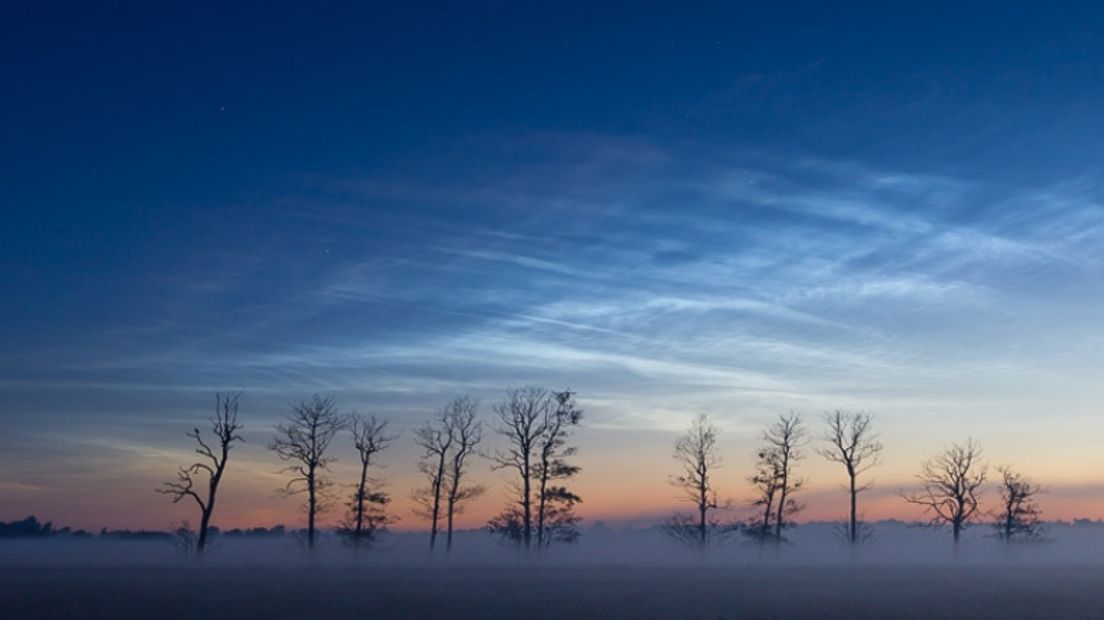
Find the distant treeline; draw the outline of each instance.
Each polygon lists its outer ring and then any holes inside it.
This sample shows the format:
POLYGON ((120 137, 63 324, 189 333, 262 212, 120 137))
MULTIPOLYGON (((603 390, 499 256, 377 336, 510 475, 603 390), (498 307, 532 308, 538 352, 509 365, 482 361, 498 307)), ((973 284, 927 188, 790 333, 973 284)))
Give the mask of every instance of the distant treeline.
MULTIPOLYGON (((0 538, 22 538, 73 537, 95 537, 134 540, 173 540, 176 536, 175 532, 159 530, 110 530, 103 527, 97 535, 82 529, 73 530, 68 527, 54 528, 51 522, 42 523, 34 516, 29 516, 24 519, 10 522, 0 522, 0 538)), ((299 533, 305 533, 305 530, 288 529, 283 525, 277 525, 271 528, 260 527, 250 528, 235 528, 221 532, 216 526, 211 526, 209 533, 212 537, 222 536, 230 538, 276 538, 299 533)))
MULTIPOLYGON (((176 536, 175 532, 163 530, 110 530, 104 527, 96 534, 83 529, 72 529, 68 527, 54 528, 50 522, 41 522, 33 515, 24 519, 8 522, 0 522, 0 538, 8 539, 19 538, 93 538, 132 540, 156 540, 172 542, 176 536)), ((271 527, 235 528, 223 531, 213 525, 210 529, 211 538, 223 537, 234 539, 275 539, 287 537, 306 537, 306 528, 287 528, 283 524, 271 527)), ((1076 518, 1072 520, 1053 520, 1044 523, 1058 527, 1082 527, 1104 528, 1104 519, 1076 518)), ((876 520, 872 525, 910 527, 918 526, 924 523, 904 521, 897 519, 876 520)), ((592 535, 597 529, 609 535, 618 531, 599 522, 588 529, 588 535, 592 535)), ((664 529, 664 524, 629 528, 624 531, 642 531, 664 529)), ((809 521, 804 526, 837 526, 837 522, 825 521, 809 521)), ((404 532, 400 536, 426 536, 427 532, 404 532)), ((482 530, 462 530, 469 533, 478 533, 482 530)), ((333 529, 329 533, 337 535, 339 530, 333 529)))
POLYGON ((35 516, 29 516, 22 520, 7 522, 0 522, 0 538, 36 538, 56 536, 92 536, 89 532, 82 530, 72 530, 67 527, 55 529, 51 522, 40 523, 35 516))

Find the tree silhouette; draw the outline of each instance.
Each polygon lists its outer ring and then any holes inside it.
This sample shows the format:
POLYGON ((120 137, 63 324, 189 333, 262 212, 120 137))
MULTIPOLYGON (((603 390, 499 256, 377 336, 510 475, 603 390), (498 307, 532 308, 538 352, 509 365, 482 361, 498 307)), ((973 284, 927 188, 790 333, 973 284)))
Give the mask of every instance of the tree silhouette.
POLYGON ((193 498, 200 510, 200 525, 194 541, 195 554, 202 555, 207 546, 210 521, 215 507, 218 490, 226 468, 230 451, 236 442, 244 441, 238 433, 243 426, 238 422, 239 393, 224 395, 216 393, 216 411, 210 422, 211 433, 214 438, 213 446, 206 441, 197 427, 186 434, 198 444, 194 451, 203 458, 187 466, 179 468, 176 480, 165 482, 157 492, 171 496, 174 504, 186 497, 193 498), (206 476, 206 491, 196 491, 197 476, 206 476))
POLYGON ((307 493, 306 511, 308 519, 307 544, 312 551, 316 546, 316 516, 326 508, 325 495, 327 489, 332 484, 327 475, 329 466, 335 459, 327 455, 331 443, 344 426, 344 422, 339 414, 333 398, 315 395, 309 400, 293 404, 283 423, 276 426, 277 433, 269 447, 281 460, 292 463, 282 470, 292 475, 282 490, 285 495, 307 493))
POLYGON ((193 529, 188 519, 182 519, 170 525, 169 534, 169 541, 176 551, 182 555, 188 557, 194 554, 198 557, 201 553, 199 550, 197 539, 197 533, 193 529))
POLYGON ((449 452, 455 438, 451 428, 451 423, 448 406, 439 412, 434 418, 415 430, 415 443, 423 449, 418 469, 426 476, 426 486, 415 491, 414 498, 419 507, 414 512, 425 517, 430 521, 430 531, 429 548, 431 552, 435 549, 442 513, 442 502, 446 481, 449 452))
POLYGON ((872 488, 872 482, 859 484, 858 479, 861 475, 880 463, 880 456, 883 446, 871 429, 872 416, 863 412, 851 413, 839 410, 824 414, 824 420, 827 428, 821 438, 828 446, 817 451, 820 455, 829 460, 843 465, 848 477, 849 509, 849 518, 846 530, 846 541, 853 546, 861 541, 857 508, 857 498, 859 493, 872 488))
POLYGON ((790 516, 804 508, 791 497, 804 486, 805 481, 794 474, 795 464, 804 457, 800 448, 806 444, 806 432, 799 415, 791 413, 781 416, 764 434, 764 439, 777 457, 778 491, 778 503, 775 510, 775 542, 782 543, 782 529, 793 525, 790 516))
POLYGON ((565 445, 571 430, 580 423, 582 412, 574 405, 574 394, 568 391, 553 392, 537 387, 526 387, 508 391, 505 399, 495 404, 493 409, 497 420, 493 430, 507 440, 507 448, 497 450, 490 456, 493 470, 511 470, 516 476, 510 487, 515 498, 501 513, 490 520, 487 526, 488 531, 527 552, 535 545, 541 550, 554 542, 574 542, 579 535, 574 507, 580 500, 579 496, 552 481, 570 479, 578 473, 579 468, 566 462, 565 458, 575 454, 575 448, 565 445))
POLYGON ((581 502, 581 498, 562 484, 554 483, 573 479, 582 469, 565 461, 576 453, 577 448, 566 444, 573 428, 578 427, 583 413, 576 407, 574 392, 562 391, 552 393, 555 402, 539 444, 539 460, 535 470, 537 489, 536 533, 538 546, 545 550, 554 542, 575 542, 579 535, 578 524, 580 520, 574 513, 574 506, 581 502))
POLYGON ((473 455, 482 438, 482 424, 477 420, 478 402, 468 397, 459 397, 450 403, 446 410, 449 432, 452 437, 452 443, 447 474, 446 509, 446 553, 451 553, 454 529, 454 517, 463 510, 463 504, 484 493, 485 489, 482 485, 466 485, 468 458, 473 455))
POLYGON ((755 491, 755 496, 749 503, 756 511, 748 521, 743 531, 750 538, 759 543, 766 543, 774 540, 774 531, 772 525, 772 521, 781 478, 780 467, 780 461, 776 450, 768 446, 759 448, 756 454, 755 473, 748 479, 755 491))
POLYGON ((386 433, 387 421, 379 419, 375 416, 363 416, 354 413, 347 419, 347 426, 353 437, 353 444, 358 454, 360 465, 358 481, 348 504, 349 510, 345 523, 339 530, 339 534, 358 552, 363 548, 370 546, 376 541, 382 528, 395 520, 385 510, 390 500, 389 494, 380 490, 381 483, 370 476, 370 469, 373 464, 373 458, 381 451, 387 448, 398 436, 386 433))
POLYGON ((507 440, 507 448, 496 450, 491 456, 493 470, 512 470, 516 477, 511 484, 515 499, 503 512, 491 519, 487 526, 488 531, 528 552, 532 547, 533 518, 532 489, 535 451, 544 432, 549 412, 555 404, 550 392, 542 388, 529 386, 508 391, 505 399, 493 405, 493 411, 498 420, 493 430, 507 440))
POLYGON ((695 508, 695 515, 675 514, 663 524, 663 530, 667 536, 678 542, 703 550, 713 543, 718 542, 729 533, 735 531, 736 527, 723 525, 709 515, 720 507, 713 477, 714 470, 722 464, 717 445, 718 429, 711 423, 705 414, 695 417, 688 430, 675 441, 673 456, 683 470, 672 478, 670 482, 682 491, 683 499, 693 504, 695 508))
POLYGON ((980 489, 986 480, 986 464, 981 461, 982 453, 980 445, 971 438, 963 444, 954 444, 923 464, 917 477, 921 483, 921 491, 909 494, 902 493, 902 497, 909 503, 920 505, 930 517, 929 526, 951 525, 954 545, 958 546, 962 531, 980 515, 979 508, 980 489))
POLYGON ((1037 496, 1046 491, 1026 477, 1008 466, 1002 466, 997 469, 1001 475, 1000 488, 1001 508, 994 516, 993 525, 1000 540, 1004 542, 1037 542, 1045 539, 1045 527, 1041 520, 1041 510, 1036 500, 1037 496))
POLYGON ((772 542, 778 546, 784 541, 783 530, 793 525, 791 517, 804 508, 792 496, 803 488, 805 481, 795 474, 796 463, 803 458, 802 448, 807 442, 807 434, 799 415, 792 412, 781 416, 762 434, 763 445, 756 452, 755 472, 749 479, 756 491, 756 497, 749 503, 759 512, 748 521, 744 533, 754 540, 761 543, 772 542))

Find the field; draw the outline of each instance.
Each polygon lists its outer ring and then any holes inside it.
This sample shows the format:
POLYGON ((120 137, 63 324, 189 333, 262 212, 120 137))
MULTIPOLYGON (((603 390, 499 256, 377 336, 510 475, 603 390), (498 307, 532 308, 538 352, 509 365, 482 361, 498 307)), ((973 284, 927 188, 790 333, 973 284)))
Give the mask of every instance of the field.
POLYGON ((1104 527, 1099 524, 1053 524, 1048 544, 1009 547, 1000 544, 983 528, 971 529, 956 553, 948 533, 880 522, 873 543, 850 554, 834 537, 828 524, 809 524, 792 531, 792 544, 776 552, 764 552, 735 541, 702 557, 670 542, 653 528, 636 531, 591 527, 579 545, 558 548, 548 556, 527 562, 479 532, 461 532, 452 561, 428 553, 424 533, 396 533, 382 546, 356 557, 330 536, 310 555, 294 537, 251 539, 222 537, 201 566, 163 542, 106 537, 0 540, 0 620, 79 619, 329 620, 434 619, 615 619, 730 620, 764 618, 881 619, 985 618, 1104 619, 1104 527))
POLYGON ((327 568, 95 568, 3 569, 0 573, 0 618, 19 620, 75 618, 122 620, 131 618, 280 619, 481 619, 485 618, 576 619, 639 618, 643 619, 858 618, 1104 618, 1104 569, 1077 567, 803 567, 731 568, 551 566, 469 567, 327 568))

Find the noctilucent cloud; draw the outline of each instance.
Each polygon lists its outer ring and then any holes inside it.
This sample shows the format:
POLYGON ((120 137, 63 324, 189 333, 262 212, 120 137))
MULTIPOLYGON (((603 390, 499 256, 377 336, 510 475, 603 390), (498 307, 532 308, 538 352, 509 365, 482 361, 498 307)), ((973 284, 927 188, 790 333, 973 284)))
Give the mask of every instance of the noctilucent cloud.
MULTIPOLYGON (((723 430, 723 492, 743 500, 758 433, 777 413, 798 410, 814 428, 822 410, 843 408, 873 411, 887 452, 866 503, 870 517, 915 517, 897 495, 923 459, 950 442, 976 437, 993 464, 1013 463, 1048 486, 1047 517, 1104 517, 1104 420, 1104 169, 1104 11, 1098 6, 851 5, 845 12, 822 3, 679 6, 660 12, 635 6, 365 6, 322 9, 120 2, 112 4, 7 6, 0 21, 0 144, 0 519, 36 514, 73 527, 164 527, 180 511, 151 490, 189 456, 188 430, 205 420, 216 390, 241 390, 246 439, 221 496, 220 524, 296 523, 296 504, 273 496, 282 479, 266 444, 289 401, 316 393, 334 394, 342 408, 386 416, 403 436, 382 459, 402 516, 417 476, 409 431, 455 394, 472 394, 488 406, 508 387, 529 384, 575 389, 586 416, 579 438, 581 513, 587 520, 647 520, 676 506, 670 442, 696 413, 709 413, 723 430)), ((800 469, 810 482, 803 519, 833 518, 845 512, 840 473, 810 451, 800 469)), ((463 516, 474 527, 502 504, 493 491, 463 516)), ((351 480, 352 452, 343 447, 336 477, 351 480)), ((494 487, 502 478, 480 464, 477 476, 494 487)))

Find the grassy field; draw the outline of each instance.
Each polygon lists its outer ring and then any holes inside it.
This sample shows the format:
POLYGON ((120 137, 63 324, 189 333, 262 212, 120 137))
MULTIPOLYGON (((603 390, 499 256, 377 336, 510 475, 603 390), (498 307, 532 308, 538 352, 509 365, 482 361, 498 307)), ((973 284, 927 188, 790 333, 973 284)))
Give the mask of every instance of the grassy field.
POLYGON ((205 571, 192 568, 130 569, 111 568, 0 570, 0 618, 15 620, 56 619, 204 618, 211 619, 473 619, 484 618, 581 619, 638 618, 645 619, 852 618, 977 618, 1104 619, 1104 569, 1097 568, 771 567, 765 569, 600 567, 444 568, 349 569, 304 567, 271 569, 222 568, 205 571))

